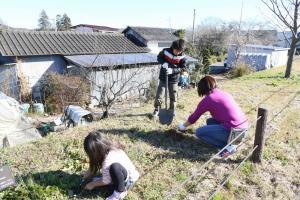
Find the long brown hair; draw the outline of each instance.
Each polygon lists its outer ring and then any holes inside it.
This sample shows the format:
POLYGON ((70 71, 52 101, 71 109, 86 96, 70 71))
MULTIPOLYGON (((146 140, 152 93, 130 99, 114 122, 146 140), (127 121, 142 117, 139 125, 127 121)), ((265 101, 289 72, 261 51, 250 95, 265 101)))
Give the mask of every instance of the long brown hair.
POLYGON ((198 95, 200 96, 209 95, 213 89, 215 89, 217 87, 216 80, 211 76, 207 75, 201 79, 198 83, 197 87, 198 95))
POLYGON ((96 173, 98 169, 102 167, 102 164, 105 158, 110 151, 116 149, 120 148, 120 146, 116 144, 112 143, 107 140, 103 138, 100 131, 92 131, 85 137, 84 142, 84 149, 86 153, 89 158, 89 163, 91 172, 94 174, 96 173))

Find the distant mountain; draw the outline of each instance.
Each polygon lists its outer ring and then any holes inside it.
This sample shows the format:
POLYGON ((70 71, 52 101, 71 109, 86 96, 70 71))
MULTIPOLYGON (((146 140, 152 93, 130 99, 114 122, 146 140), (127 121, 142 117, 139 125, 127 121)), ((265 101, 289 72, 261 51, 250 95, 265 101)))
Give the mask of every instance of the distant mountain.
POLYGON ((31 30, 33 29, 21 28, 16 28, 8 26, 4 24, 0 24, 0 30, 16 30, 20 31, 24 30, 25 31, 31 30))

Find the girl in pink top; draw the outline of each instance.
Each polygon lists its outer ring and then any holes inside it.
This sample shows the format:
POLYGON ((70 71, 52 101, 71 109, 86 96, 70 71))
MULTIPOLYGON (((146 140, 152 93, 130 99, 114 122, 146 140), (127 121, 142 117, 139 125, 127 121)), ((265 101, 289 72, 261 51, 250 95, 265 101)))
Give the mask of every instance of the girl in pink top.
POLYGON ((205 97, 201 100, 196 109, 189 117, 186 122, 181 124, 178 126, 179 130, 184 131, 189 126, 195 123, 199 119, 201 115, 208 111, 211 114, 212 118, 207 119, 207 125, 201 127, 196 130, 197 137, 201 139, 214 146, 222 148, 227 144, 229 135, 232 129, 238 129, 242 131, 248 129, 248 124, 246 116, 230 94, 221 90, 217 88, 216 80, 211 76, 206 76, 200 80, 197 87, 198 93, 200 97, 204 96, 205 97))

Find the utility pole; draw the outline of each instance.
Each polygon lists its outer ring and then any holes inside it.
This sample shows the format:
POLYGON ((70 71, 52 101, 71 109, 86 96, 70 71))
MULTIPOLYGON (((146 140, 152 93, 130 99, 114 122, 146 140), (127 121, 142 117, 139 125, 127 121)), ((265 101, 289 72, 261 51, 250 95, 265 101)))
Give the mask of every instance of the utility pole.
POLYGON ((239 27, 239 31, 238 36, 240 36, 241 28, 242 21, 243 11, 244 0, 242 0, 241 11, 240 16, 239 27))
POLYGON ((195 44, 194 43, 194 39, 195 25, 195 15, 196 11, 194 8, 193 21, 193 26, 192 37, 192 41, 193 47, 195 44))

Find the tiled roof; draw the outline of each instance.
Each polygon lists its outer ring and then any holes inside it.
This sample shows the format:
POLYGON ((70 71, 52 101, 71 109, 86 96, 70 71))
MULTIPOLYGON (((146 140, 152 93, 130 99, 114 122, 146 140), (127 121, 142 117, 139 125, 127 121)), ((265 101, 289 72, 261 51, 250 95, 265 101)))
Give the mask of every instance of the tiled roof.
POLYGON ((62 31, 56 32, 52 31, 18 31, 0 30, 0 54, 3 56, 22 56, 45 55, 75 55, 98 54, 130 53, 143 53, 151 51, 147 48, 138 46, 133 43, 122 34, 87 33, 73 32, 68 31, 64 32, 62 31))
POLYGON ((137 33, 141 36, 148 41, 173 41, 179 39, 172 33, 176 30, 172 30, 165 28, 161 28, 143 27, 137 27, 129 26, 122 32, 126 32, 130 29, 134 30, 137 33))

